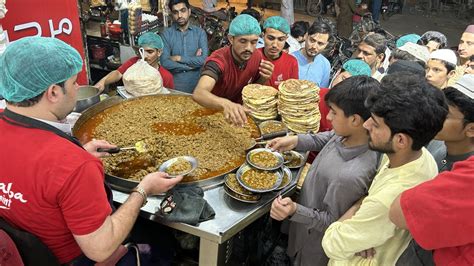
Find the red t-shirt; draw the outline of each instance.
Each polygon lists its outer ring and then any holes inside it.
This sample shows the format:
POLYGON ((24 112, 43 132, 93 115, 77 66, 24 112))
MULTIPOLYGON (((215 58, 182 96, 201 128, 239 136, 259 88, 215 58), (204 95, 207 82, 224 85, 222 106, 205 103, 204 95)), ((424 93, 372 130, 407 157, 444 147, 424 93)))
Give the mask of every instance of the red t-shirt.
POLYGON ((279 58, 273 61, 267 58, 264 53, 263 47, 259 49, 261 53, 264 60, 270 61, 274 66, 273 74, 272 75, 265 85, 268 85, 278 89, 279 84, 283 81, 290 79, 299 79, 298 72, 298 63, 295 57, 283 52, 279 58))
POLYGON ((217 64, 222 74, 211 92, 217 96, 228 99, 236 103, 242 103, 242 97, 241 93, 244 86, 251 83, 255 83, 259 78, 259 68, 262 57, 261 53, 257 49, 246 63, 245 67, 242 69, 235 63, 231 53, 231 46, 226 46, 215 51, 206 59, 206 63, 211 61, 217 64))
MULTIPOLYGON (((320 88, 319 94, 320 98, 319 103, 319 108, 321 116, 320 125, 318 132, 323 132, 332 130, 332 124, 328 121, 326 117, 330 110, 326 103, 324 99, 326 94, 329 92, 329 88, 320 88)), ((311 151, 308 156, 307 163, 312 163, 316 157, 318 153, 319 152, 311 151)))
POLYGON ((413 237, 422 248, 430 250, 434 249, 434 258, 436 265, 450 265, 455 266, 474 265, 474 195, 473 191, 474 177, 474 155, 467 160, 455 163, 452 171, 442 172, 434 179, 421 184, 402 193, 400 203, 409 230, 413 237))
MULTIPOLYGON (((159 67, 159 72, 163 80, 163 86, 166 88, 170 89, 174 89, 174 83, 172 74, 162 66, 159 67)), ((126 72, 126 70, 134 64, 139 60, 138 56, 134 57, 133 57, 128 60, 117 69, 122 75, 126 72)))
POLYGON ((69 141, 51 132, 37 129, 31 129, 12 125, 0 119, 0 216, 19 228, 37 236, 49 247, 61 263, 66 263, 82 254, 81 250, 72 235, 83 235, 91 233, 98 229, 112 211, 107 199, 106 192, 104 188, 104 175, 101 161, 69 141))

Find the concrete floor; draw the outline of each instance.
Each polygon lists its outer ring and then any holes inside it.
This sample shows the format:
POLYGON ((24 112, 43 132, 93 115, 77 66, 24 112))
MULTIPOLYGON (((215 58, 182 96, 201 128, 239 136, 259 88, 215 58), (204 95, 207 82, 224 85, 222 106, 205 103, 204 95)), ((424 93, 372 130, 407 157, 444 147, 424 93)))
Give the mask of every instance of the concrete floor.
MULTIPOLYGON (((404 14, 398 14, 394 15, 385 21, 381 21, 382 27, 394 35, 402 35, 408 33, 415 33, 420 35, 429 30, 434 30, 439 31, 446 35, 448 39, 449 46, 457 46, 460 36, 468 24, 473 24, 474 22, 472 17, 470 21, 457 18, 455 13, 448 11, 438 15, 425 16, 421 14, 411 14, 405 10, 404 14)), ((310 22, 314 21, 314 17, 310 16, 305 13, 299 11, 295 11, 295 21, 300 20, 304 20, 310 22)), ((280 15, 280 10, 265 9, 264 17, 280 15)), ((235 6, 238 12, 246 8, 246 4, 233 3, 232 6, 235 6)), ((201 6, 203 1, 194 0, 190 0, 190 3, 195 6, 201 6)), ((219 0, 218 3, 218 8, 225 7, 225 1, 219 0)))

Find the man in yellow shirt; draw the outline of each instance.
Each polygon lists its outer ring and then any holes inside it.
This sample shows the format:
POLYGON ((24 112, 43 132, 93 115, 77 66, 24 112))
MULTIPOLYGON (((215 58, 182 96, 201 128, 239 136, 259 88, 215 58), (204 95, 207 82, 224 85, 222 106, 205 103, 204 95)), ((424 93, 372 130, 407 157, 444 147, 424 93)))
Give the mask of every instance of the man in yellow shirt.
POLYGON ((381 84, 381 90, 369 96, 366 101, 366 106, 371 110, 371 117, 363 124, 369 133, 369 148, 384 153, 381 164, 369 190, 368 196, 358 202, 352 207, 337 221, 330 225, 326 231, 322 241, 322 245, 326 255, 330 258, 329 265, 394 265, 412 238, 408 231, 397 228, 389 219, 389 211, 391 203, 402 192, 437 175, 437 167, 433 158, 424 147, 441 129, 448 112, 448 108, 443 93, 414 75, 398 74, 385 76, 381 84), (369 256, 358 256, 362 254, 367 255, 369 249, 369 256))

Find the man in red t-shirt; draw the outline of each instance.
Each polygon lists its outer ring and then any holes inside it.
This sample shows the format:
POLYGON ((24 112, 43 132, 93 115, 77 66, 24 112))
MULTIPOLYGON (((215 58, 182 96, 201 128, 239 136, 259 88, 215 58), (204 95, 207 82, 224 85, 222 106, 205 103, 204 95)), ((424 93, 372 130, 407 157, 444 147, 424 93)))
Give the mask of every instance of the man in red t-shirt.
POLYGON ((283 81, 290 79, 298 79, 298 63, 295 57, 283 52, 284 47, 290 31, 290 27, 287 21, 283 18, 279 16, 274 16, 267 19, 264 24, 264 37, 263 37, 265 46, 259 49, 262 54, 264 59, 271 62, 274 66, 272 75, 265 85, 268 85, 278 89, 279 84, 283 81))
POLYGON ((146 176, 131 193, 125 203, 113 213, 106 192, 108 191, 104 185, 104 171, 101 161, 97 158, 109 154, 105 152, 97 152, 98 148, 112 148, 116 147, 103 140, 94 140, 82 146, 79 142, 70 136, 71 130, 70 126, 61 122, 73 109, 76 103, 78 90, 77 75, 82 69, 82 58, 76 50, 59 39, 39 37, 27 37, 16 41, 9 46, 0 58, 0 93, 5 99, 7 104, 5 109, 0 115, 0 146, 2 150, 0 154, 0 217, 21 230, 26 231, 36 236, 54 253, 60 264, 67 264, 85 257, 96 262, 107 261, 129 234, 138 216, 141 207, 147 203, 147 195, 154 195, 165 192, 180 181, 183 177, 168 179, 166 173, 152 173, 146 176))
POLYGON ((241 93, 244 86, 250 83, 256 83, 265 84, 272 74, 273 70, 273 64, 263 59, 261 53, 255 49, 261 30, 257 20, 249 15, 244 14, 236 17, 231 23, 229 29, 229 39, 231 46, 222 48, 214 52, 208 57, 202 70, 200 78, 193 94, 193 99, 198 103, 206 107, 223 110, 225 118, 232 123, 236 125, 242 126, 247 122, 246 113, 248 110, 241 105, 242 101, 242 97, 241 93))
MULTIPOLYGON (((163 80, 163 87, 170 89, 174 89, 173 75, 170 72, 160 65, 160 57, 162 53, 164 44, 160 36, 154 33, 149 32, 144 34, 139 37, 138 41, 138 45, 144 49, 145 57, 145 61, 151 66, 157 69, 161 76, 163 80)), ((111 84, 117 82, 122 79, 123 74, 125 73, 127 69, 137 62, 140 58, 136 56, 129 59, 116 70, 112 71, 95 84, 95 86, 104 91, 105 85, 111 84)))
POLYGON ((466 160, 455 163, 452 171, 441 172, 437 177, 404 192, 394 200, 390 210, 390 220, 400 228, 409 230, 413 237, 422 248, 434 251, 434 260, 436 265, 469 266, 474 265, 474 193, 472 193, 472 185, 474 181, 474 155, 466 160))

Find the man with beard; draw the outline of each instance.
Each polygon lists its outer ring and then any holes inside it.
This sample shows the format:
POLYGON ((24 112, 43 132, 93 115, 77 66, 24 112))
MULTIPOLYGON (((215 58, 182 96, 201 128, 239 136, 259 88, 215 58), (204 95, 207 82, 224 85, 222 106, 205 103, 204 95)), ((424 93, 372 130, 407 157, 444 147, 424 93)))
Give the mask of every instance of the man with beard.
MULTIPOLYGON (((59 39, 39 37, 26 37, 12 43, 0 58, 0 93, 6 98, 7 106, 0 116, 0 184, 9 188, 0 190, 0 197, 5 200, 0 201, 0 217, 20 230, 28 232, 38 237, 53 253, 61 265, 94 265, 94 262, 103 262, 119 249, 120 245, 129 235, 142 207, 147 204, 147 197, 165 192, 179 182, 183 177, 168 178, 168 174, 161 172, 147 174, 130 193, 127 200, 114 212, 111 203, 112 190, 104 182, 104 168, 99 158, 109 154, 105 152, 97 152, 98 148, 112 148, 116 147, 103 140, 94 140, 83 145, 76 139, 71 136, 71 126, 62 122, 75 106, 78 92, 77 75, 82 70, 82 58, 76 50, 59 39)), ((124 261, 127 257, 136 259, 137 253, 129 251, 117 265, 132 265, 124 261)), ((116 265, 109 260, 105 265, 116 265)))
POLYGON ((289 79, 298 79, 298 62, 294 57, 283 52, 284 47, 290 31, 290 27, 287 21, 283 18, 279 16, 274 16, 267 19, 264 24, 264 39, 265 47, 258 50, 262 53, 264 59, 271 62, 274 66, 273 74, 266 84, 275 88, 278 89, 279 84, 283 81, 289 79))
POLYGON ((385 77, 382 81, 380 90, 373 93, 366 99, 366 105, 371 113, 371 117, 363 124, 369 133, 369 147, 373 150, 384 153, 379 169, 368 191, 368 196, 355 204, 337 221, 330 225, 326 231, 322 243, 325 253, 330 259, 329 265, 394 265, 411 240, 410 232, 397 228, 389 219, 389 211, 391 203, 402 192, 432 178, 437 175, 437 166, 433 158, 424 147, 441 129, 448 112, 447 104, 442 91, 433 87, 418 76, 405 73, 397 73, 385 77))
POLYGON ((246 112, 249 111, 242 106, 242 90, 245 85, 253 83, 265 84, 272 74, 273 70, 273 65, 272 63, 262 59, 262 54, 255 48, 261 31, 258 21, 250 15, 243 14, 238 16, 231 22, 229 30, 229 40, 232 45, 220 49, 212 53, 208 58, 202 70, 200 79, 193 94, 193 98, 196 102, 205 107, 223 110, 225 118, 234 125, 243 126, 247 121, 246 112))
POLYGON ((208 45, 207 36, 202 28, 189 24, 189 17, 191 13, 190 5, 188 0, 171 0, 168 5, 174 22, 172 26, 168 28, 163 32, 162 36, 164 43, 163 53, 161 57, 161 64, 173 74, 175 89, 184 92, 192 93, 199 79, 200 71, 208 55, 208 45))
MULTIPOLYGON (((163 80, 163 87, 170 89, 174 89, 173 77, 170 72, 163 67, 160 66, 160 57, 162 53, 163 49, 163 42, 160 36, 154 33, 149 32, 140 36, 138 40, 138 45, 145 50, 144 51, 145 61, 151 66, 157 69, 163 80)), ((118 69, 111 72, 101 79, 95 86, 101 90, 104 90, 105 86, 119 81, 121 80, 124 73, 134 64, 141 58, 137 56, 131 58, 119 67, 118 69)))
POLYGON ((328 44, 332 36, 332 28, 328 23, 321 21, 316 21, 308 30, 308 32, 305 38, 305 45, 301 50, 297 51, 292 54, 297 59, 299 67, 299 79, 312 81, 320 87, 326 88, 329 86, 330 72, 331 67, 329 61, 321 54, 328 44))
POLYGON ((380 34, 376 33, 372 33, 367 35, 358 46, 353 56, 364 61, 371 67, 372 77, 380 81, 385 74, 385 72, 382 67, 385 57, 385 52, 387 48, 387 42, 385 37, 380 34))
POLYGON ((467 27, 461 37, 458 47, 459 63, 456 68, 455 74, 449 79, 448 86, 455 84, 457 80, 459 80, 466 72, 472 63, 470 60, 471 57, 474 56, 474 24, 467 27))

